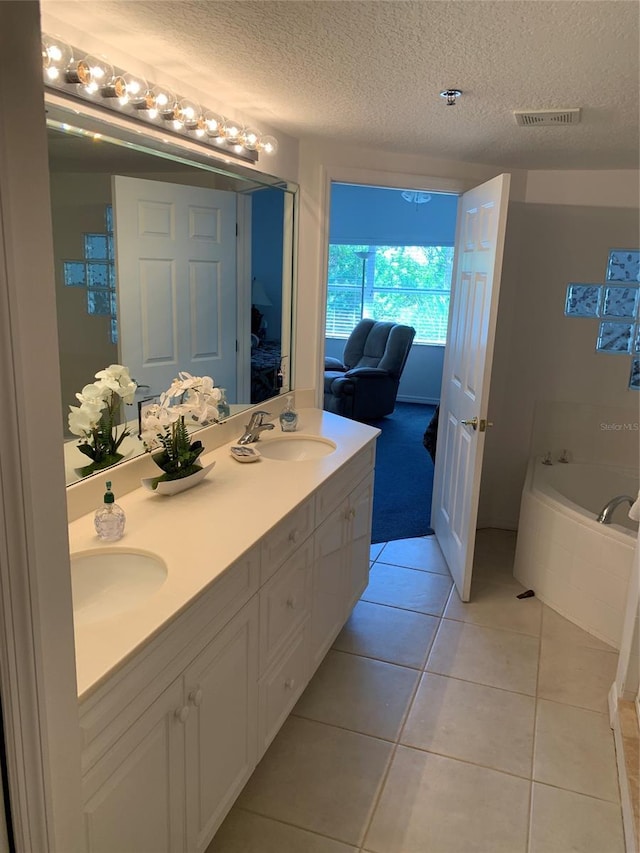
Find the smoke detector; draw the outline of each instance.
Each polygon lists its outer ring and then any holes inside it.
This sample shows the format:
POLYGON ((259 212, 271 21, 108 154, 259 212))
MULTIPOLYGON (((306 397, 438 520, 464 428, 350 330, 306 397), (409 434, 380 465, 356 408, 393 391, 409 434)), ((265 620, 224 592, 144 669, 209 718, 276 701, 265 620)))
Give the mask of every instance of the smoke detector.
POLYGON ((513 114, 517 125, 523 127, 546 126, 556 126, 574 124, 580 123, 581 117, 581 108, 572 108, 569 109, 514 111, 513 114))

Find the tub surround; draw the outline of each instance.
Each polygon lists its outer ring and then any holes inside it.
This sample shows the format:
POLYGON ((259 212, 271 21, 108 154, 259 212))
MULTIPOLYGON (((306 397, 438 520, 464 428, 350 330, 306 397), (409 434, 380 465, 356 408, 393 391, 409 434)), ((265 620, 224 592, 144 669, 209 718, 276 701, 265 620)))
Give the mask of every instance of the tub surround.
POLYGON ((620 648, 638 524, 626 519, 624 508, 619 508, 612 524, 598 524, 594 517, 612 496, 622 493, 636 494, 638 486, 637 473, 620 468, 577 463, 545 465, 538 456, 530 461, 522 497, 514 571, 514 576, 524 585, 535 590, 537 597, 568 619, 612 646, 620 648), (617 523, 623 519, 630 527, 617 523))
MULTIPOLYGON (((110 674, 192 602, 281 520, 378 435, 379 430, 314 409, 299 409, 299 434, 319 435, 332 440, 337 446, 334 452, 319 459, 302 462, 287 462, 263 458, 255 465, 241 465, 230 456, 229 447, 238 437, 202 456, 203 465, 215 460, 216 465, 208 477, 195 488, 176 497, 164 498, 139 488, 126 493, 127 463, 109 472, 117 499, 128 517, 125 535, 117 544, 100 543, 92 526, 95 507, 69 524, 70 553, 114 547, 158 554, 168 567, 167 581, 150 598, 127 612, 93 624, 78 625, 75 630, 78 694, 82 701, 110 674)), ((102 476, 87 484, 90 492, 103 489, 102 476)), ((135 460, 140 464, 151 460, 135 460)))

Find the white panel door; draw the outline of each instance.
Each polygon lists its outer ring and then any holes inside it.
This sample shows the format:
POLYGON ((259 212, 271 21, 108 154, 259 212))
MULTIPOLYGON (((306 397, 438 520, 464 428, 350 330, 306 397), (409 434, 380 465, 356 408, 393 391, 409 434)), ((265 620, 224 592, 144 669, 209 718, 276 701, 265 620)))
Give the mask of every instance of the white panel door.
POLYGON ((236 193, 119 176, 113 176, 113 196, 120 362, 128 366, 137 383, 149 386, 149 394, 157 394, 166 389, 180 369, 196 375, 211 375, 218 386, 227 388, 230 401, 236 399, 236 193))
POLYGON ((481 473, 497 312, 510 180, 510 175, 501 175, 466 193, 461 198, 455 249, 456 263, 441 395, 431 522, 462 601, 469 601, 481 473))

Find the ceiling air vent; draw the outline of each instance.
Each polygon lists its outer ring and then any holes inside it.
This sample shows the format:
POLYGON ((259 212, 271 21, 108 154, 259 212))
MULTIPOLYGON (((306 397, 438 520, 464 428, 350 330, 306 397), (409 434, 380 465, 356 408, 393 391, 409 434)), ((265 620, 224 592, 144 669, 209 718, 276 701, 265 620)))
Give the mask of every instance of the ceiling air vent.
POLYGON ((573 109, 555 110, 542 110, 514 111, 514 115, 517 125, 524 127, 545 126, 554 126, 576 124, 580 122, 581 116, 581 108, 571 108, 573 109))

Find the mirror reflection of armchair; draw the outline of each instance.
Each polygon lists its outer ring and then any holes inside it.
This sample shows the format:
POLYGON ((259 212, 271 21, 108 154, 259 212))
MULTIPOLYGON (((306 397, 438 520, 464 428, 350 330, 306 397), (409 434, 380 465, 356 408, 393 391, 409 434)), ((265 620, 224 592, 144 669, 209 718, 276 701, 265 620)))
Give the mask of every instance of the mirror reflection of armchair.
POLYGON ((415 334, 413 327, 393 323, 363 319, 356 325, 345 346, 342 361, 332 358, 325 358, 324 387, 324 410, 357 420, 375 420, 393 412, 400 380, 415 334))

